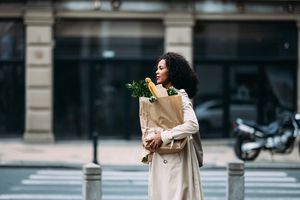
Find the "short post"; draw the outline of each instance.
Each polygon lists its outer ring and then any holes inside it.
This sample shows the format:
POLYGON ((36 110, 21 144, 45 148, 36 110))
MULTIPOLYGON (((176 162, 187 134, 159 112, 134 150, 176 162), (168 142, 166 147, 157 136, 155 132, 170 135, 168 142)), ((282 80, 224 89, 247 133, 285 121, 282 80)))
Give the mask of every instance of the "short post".
POLYGON ((101 168, 99 165, 92 163, 90 163, 83 166, 83 180, 83 186, 82 190, 83 200, 101 200, 101 168))
POLYGON ((245 187, 244 184, 244 162, 240 161, 233 161, 228 164, 228 173, 227 192, 227 200, 244 200, 245 187))
POLYGON ((92 138, 93 142, 93 160, 92 162, 96 164, 98 164, 97 157, 98 142, 98 132, 94 131, 93 134, 92 138))

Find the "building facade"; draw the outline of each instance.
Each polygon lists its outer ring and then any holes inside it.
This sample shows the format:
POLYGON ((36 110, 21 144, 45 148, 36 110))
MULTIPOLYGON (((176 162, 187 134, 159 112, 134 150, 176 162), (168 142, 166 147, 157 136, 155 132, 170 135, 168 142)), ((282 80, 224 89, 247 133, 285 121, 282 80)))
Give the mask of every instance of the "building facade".
POLYGON ((0 1, 0 137, 23 137, 25 142, 40 143, 48 143, 58 139, 88 139, 94 132, 98 132, 101 138, 139 138, 138 100, 130 98, 130 92, 125 88, 125 84, 134 80, 142 79, 147 76, 154 77, 156 59, 165 52, 172 51, 180 53, 186 57, 197 73, 200 81, 198 94, 193 101, 203 137, 232 137, 231 124, 236 117, 258 121, 264 125, 274 120, 284 112, 300 112, 299 76, 300 72, 299 52, 300 20, 300 4, 296 1, 266 0, 255 1, 251 0, 240 1, 210 0, 177 1, 91 0, 61 0, 29 1, 0 1))

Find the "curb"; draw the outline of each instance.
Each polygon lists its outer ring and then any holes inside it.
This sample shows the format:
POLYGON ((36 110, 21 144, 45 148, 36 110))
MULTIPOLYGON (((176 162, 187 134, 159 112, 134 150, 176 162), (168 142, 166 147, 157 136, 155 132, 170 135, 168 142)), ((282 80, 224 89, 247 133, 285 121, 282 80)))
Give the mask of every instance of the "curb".
POLYGON ((44 162, 30 161, 10 161, 8 162, 0 162, 0 168, 22 168, 63 168, 78 169, 82 169, 82 166, 85 164, 75 163, 57 162, 48 162, 42 161, 44 162))
POLYGON ((295 170, 300 170, 300 163, 245 163, 245 168, 248 169, 278 169, 295 170))
MULTIPOLYGON (((3 162, 4 161, 0 162, 0 168, 55 168, 78 169, 82 169, 83 165, 88 164, 86 163, 78 163, 56 162, 48 162, 42 161, 44 162, 30 161, 19 161, 3 162)), ((271 169, 295 170, 300 170, 300 163, 269 163, 265 162, 267 163, 245 163, 245 169, 251 169, 249 170, 256 169, 264 170, 271 169)), ((138 170, 136 171, 143 170, 148 170, 148 165, 140 164, 142 165, 116 165, 118 164, 113 165, 107 164, 109 165, 101 165, 102 168, 107 168, 115 170, 124 170, 129 171, 138 170)), ((225 170, 228 167, 225 165, 203 164, 205 165, 200 168, 204 170, 207 169, 225 170)))
MULTIPOLYGON (((75 169, 79 169, 81 170, 85 164, 89 164, 87 163, 81 163, 83 164, 78 163, 74 163, 56 162, 48 162, 42 161, 44 162, 28 161, 12 161, 10 162, 0 162, 0 168, 56 168, 75 169)), ((148 170, 148 165, 142 165, 144 164, 138 165, 113 165, 107 164, 109 165, 101 165, 101 167, 106 169, 107 168, 115 170, 132 171, 148 170)))

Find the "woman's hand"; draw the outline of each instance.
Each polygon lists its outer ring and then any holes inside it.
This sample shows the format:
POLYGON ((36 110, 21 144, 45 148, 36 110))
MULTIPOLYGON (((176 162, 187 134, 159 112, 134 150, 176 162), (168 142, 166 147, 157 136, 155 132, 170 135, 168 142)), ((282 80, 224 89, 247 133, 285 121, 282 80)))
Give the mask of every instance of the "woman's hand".
POLYGON ((153 139, 146 142, 150 143, 149 144, 149 147, 154 151, 161 147, 161 146, 163 143, 162 139, 161 138, 161 132, 158 131, 158 133, 157 131, 153 139))

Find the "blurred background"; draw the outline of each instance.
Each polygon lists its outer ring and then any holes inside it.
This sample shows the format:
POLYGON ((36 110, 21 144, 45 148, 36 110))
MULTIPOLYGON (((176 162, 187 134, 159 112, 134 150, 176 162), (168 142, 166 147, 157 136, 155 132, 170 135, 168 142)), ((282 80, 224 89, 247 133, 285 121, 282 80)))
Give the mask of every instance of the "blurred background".
POLYGON ((130 93, 125 87, 126 83, 154 75, 156 60, 163 52, 174 51, 185 56, 198 74, 200 81, 198 93, 194 101, 194 106, 200 125, 202 138, 232 138, 232 121, 239 117, 256 121, 264 125, 274 120, 283 112, 296 112, 300 107, 299 89, 300 85, 297 81, 300 74, 299 65, 300 2, 291 0, 188 0, 184 1, 174 0, 167 1, 157 0, 83 0, 79 1, 71 0, 0 0, 0 138, 20 137, 26 142, 41 143, 72 139, 89 139, 93 132, 98 132, 101 139, 140 139, 138 100, 130 98, 130 93))

